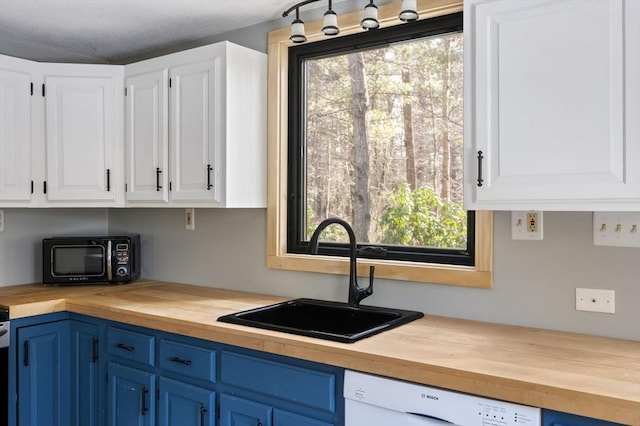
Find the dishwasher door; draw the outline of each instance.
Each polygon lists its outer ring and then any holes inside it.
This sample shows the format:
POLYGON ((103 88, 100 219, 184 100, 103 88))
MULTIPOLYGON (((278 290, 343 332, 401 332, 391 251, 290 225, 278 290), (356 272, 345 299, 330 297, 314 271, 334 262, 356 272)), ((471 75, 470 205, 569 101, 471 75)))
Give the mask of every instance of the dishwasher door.
POLYGON ((541 426, 541 409, 537 408, 440 389, 347 370, 345 374, 344 388, 345 406, 345 426, 430 426, 434 425, 485 426, 541 426))

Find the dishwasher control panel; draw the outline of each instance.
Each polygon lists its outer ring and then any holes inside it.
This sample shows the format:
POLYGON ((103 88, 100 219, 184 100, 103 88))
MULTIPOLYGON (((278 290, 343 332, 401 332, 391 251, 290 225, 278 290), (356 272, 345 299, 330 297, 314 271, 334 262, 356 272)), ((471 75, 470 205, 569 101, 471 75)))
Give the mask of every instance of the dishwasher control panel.
POLYGON ((346 426, 369 426, 374 424, 380 426, 395 426, 400 424, 408 426, 445 425, 474 426, 541 426, 541 409, 437 388, 346 370, 344 386, 346 426))

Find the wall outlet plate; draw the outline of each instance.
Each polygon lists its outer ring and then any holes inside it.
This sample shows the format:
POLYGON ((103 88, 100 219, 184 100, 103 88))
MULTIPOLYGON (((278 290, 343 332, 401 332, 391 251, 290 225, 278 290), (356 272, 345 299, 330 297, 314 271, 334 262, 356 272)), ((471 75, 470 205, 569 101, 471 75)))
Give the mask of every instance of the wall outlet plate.
POLYGON ((607 313, 615 314, 615 291, 613 290, 592 289, 582 288, 576 288, 576 310, 581 311, 585 311, 607 313))
POLYGON ((608 246, 625 247, 640 248, 640 212, 593 212, 593 244, 600 246, 608 246))
POLYGON ((511 235, 513 240, 543 240, 543 211, 512 211, 511 216, 511 235))
POLYGON ((195 209, 193 208, 186 208, 185 211, 185 226, 186 230, 195 230, 195 209))

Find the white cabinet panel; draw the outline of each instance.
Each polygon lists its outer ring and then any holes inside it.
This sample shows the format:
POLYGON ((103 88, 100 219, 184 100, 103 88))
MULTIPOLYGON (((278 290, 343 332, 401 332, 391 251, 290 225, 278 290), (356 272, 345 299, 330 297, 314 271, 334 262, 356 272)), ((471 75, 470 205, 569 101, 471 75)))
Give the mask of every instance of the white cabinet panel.
POLYGON ((466 172, 465 206, 470 209, 506 209, 573 210, 640 209, 640 142, 634 129, 640 100, 635 76, 640 75, 638 31, 632 28, 640 19, 637 3, 622 0, 574 1, 480 1, 465 2, 465 165, 466 172))
POLYGON ((3 68, 5 60, 0 67, 0 203, 7 201, 16 201, 29 202, 32 197, 31 184, 32 180, 31 171, 31 113, 30 109, 31 101, 31 74, 26 70, 20 71, 3 68))
POLYGON ((177 200, 203 200, 218 201, 217 195, 219 192, 217 175, 218 171, 218 156, 216 151, 220 143, 220 116, 221 112, 220 75, 220 57, 181 66, 173 67, 170 72, 171 84, 170 114, 172 126, 170 144, 172 154, 171 183, 172 181, 171 198, 177 200))
POLYGON ((168 68, 128 77, 126 81, 126 161, 127 201, 168 201, 168 88, 168 68))
POLYGON ((116 175, 118 169, 116 149, 115 82, 112 77, 67 76, 45 75, 45 110, 47 158, 47 197, 48 201, 103 200, 115 201, 117 196, 116 175))

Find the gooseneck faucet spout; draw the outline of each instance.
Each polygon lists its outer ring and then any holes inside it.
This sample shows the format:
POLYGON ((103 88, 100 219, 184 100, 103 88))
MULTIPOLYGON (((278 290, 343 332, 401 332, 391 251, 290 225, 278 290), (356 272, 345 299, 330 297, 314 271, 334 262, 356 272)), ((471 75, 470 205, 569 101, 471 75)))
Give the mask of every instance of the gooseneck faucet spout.
POLYGON ((335 217, 331 217, 322 221, 315 230, 309 242, 309 254, 318 254, 319 237, 323 230, 328 226, 332 224, 340 224, 346 231, 349 238, 350 264, 349 283, 348 305, 352 307, 358 307, 361 300, 373 294, 374 266, 370 266, 369 282, 369 286, 365 288, 360 287, 357 282, 357 246, 355 234, 351 226, 343 219, 335 217))

